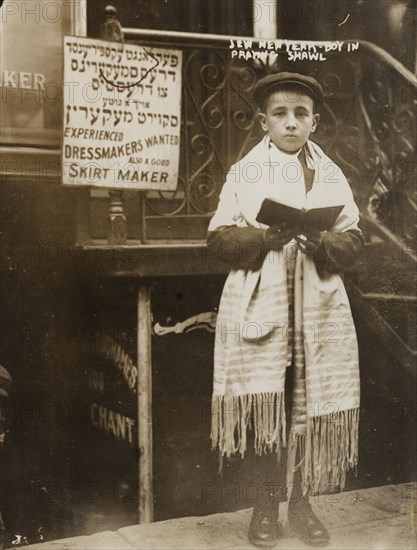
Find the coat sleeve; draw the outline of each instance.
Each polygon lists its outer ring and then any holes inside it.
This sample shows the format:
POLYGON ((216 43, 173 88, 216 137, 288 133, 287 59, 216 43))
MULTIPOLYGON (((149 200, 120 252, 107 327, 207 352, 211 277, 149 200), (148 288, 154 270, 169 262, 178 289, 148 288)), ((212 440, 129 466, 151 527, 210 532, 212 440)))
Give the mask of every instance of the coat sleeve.
POLYGON ((230 226, 228 227, 223 227, 215 231, 209 231, 207 237, 207 244, 209 253, 215 254, 223 262, 233 269, 237 269, 256 270, 260 268, 265 257, 268 251, 268 247, 264 244, 263 239, 264 230, 253 227, 242 227, 230 226))
POLYGON ((314 255, 315 264, 319 275, 322 276, 328 273, 341 273, 353 265, 361 254, 364 246, 364 241, 361 230, 359 227, 359 210, 355 202, 351 188, 345 176, 341 172, 338 186, 340 199, 345 205, 334 225, 331 231, 322 233, 322 242, 318 249, 314 255))
POLYGON ((341 273, 354 264, 362 252, 364 245, 364 240, 360 230, 353 229, 338 233, 330 232, 326 232, 322 234, 322 242, 314 255, 314 259, 318 273, 321 277, 327 273, 341 273))
POLYGON ((234 269, 259 269, 268 251, 263 242, 264 229, 253 227, 245 227, 244 221, 237 198, 237 185, 234 175, 236 167, 232 167, 227 177, 220 194, 218 207, 208 227, 207 244, 209 252, 214 254, 230 267, 234 269))

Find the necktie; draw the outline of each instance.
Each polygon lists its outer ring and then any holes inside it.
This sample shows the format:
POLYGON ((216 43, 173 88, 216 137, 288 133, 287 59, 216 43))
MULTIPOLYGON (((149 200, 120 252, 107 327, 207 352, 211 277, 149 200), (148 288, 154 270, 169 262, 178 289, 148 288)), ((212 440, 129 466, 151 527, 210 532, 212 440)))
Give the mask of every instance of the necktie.
POLYGON ((306 193, 310 191, 312 187, 314 180, 315 170, 308 167, 306 161, 305 154, 305 150, 303 147, 298 156, 298 158, 302 167, 304 176, 306 193))

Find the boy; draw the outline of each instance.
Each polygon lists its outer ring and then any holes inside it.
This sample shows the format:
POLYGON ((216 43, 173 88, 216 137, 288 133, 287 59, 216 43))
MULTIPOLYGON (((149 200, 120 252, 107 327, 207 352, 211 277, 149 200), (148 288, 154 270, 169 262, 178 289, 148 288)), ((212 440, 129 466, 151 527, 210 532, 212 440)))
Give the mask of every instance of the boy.
POLYGON ((218 208, 209 225, 208 246, 232 267, 222 293, 216 332, 211 436, 213 448, 218 447, 222 457, 238 452, 243 457, 247 448, 248 429, 252 432, 256 461, 254 478, 262 485, 263 494, 253 511, 248 539, 259 547, 272 547, 278 542, 278 503, 287 498, 289 526, 308 544, 323 545, 330 541, 326 529, 314 514, 308 501, 309 495, 344 489, 346 470, 356 467, 359 411, 359 375, 357 341, 349 304, 340 273, 354 262, 362 250, 363 240, 358 224, 359 214, 348 183, 341 171, 309 137, 316 129, 320 118, 316 108, 323 102, 323 89, 314 78, 296 73, 281 72, 261 78, 255 86, 254 97, 259 109, 259 121, 266 135, 245 157, 231 168, 221 193, 218 208), (255 220, 266 196, 298 209, 344 205, 330 232, 321 232, 314 227, 265 226, 255 220), (270 458, 277 455, 279 460, 273 463, 270 458), (285 461, 286 474, 281 473, 285 461))

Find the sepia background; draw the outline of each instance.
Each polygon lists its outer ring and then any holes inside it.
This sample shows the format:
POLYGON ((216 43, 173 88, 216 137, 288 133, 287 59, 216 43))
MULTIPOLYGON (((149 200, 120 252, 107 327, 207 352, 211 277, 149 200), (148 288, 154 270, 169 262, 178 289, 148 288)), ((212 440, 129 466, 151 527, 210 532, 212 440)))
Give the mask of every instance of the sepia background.
POLYGON ((118 528, 138 522, 226 512, 251 507, 247 495, 220 490, 221 484, 230 489, 247 474, 248 463, 234 457, 225 465, 222 479, 218 476, 218 455, 210 450, 210 414, 215 314, 228 268, 204 248, 207 227, 228 169, 262 137, 251 92, 257 79, 273 71, 288 70, 314 75, 323 85, 326 101, 315 138, 347 176, 359 208, 367 247, 360 261, 345 276, 359 340, 361 371, 360 459, 356 475, 348 475, 346 491, 415 482, 415 364, 416 348, 415 299, 417 198, 416 193, 416 4, 405 0, 281 0, 261 3, 253 0, 113 0, 125 42, 183 51, 180 159, 178 184, 176 192, 109 191, 98 187, 64 188, 61 184, 61 147, 63 123, 63 36, 72 35, 111 39, 104 28, 106 0, 40 2, 7 0, 2 5, 1 42, 1 340, 0 363, 12 377, 2 376, 1 411, 1 509, 5 548, 19 533, 30 543, 118 528), (359 45, 353 52, 328 51, 325 62, 290 61, 282 47, 274 64, 230 57, 231 38, 248 37, 311 41, 343 41, 359 45), (203 313, 187 327, 173 327, 203 313))

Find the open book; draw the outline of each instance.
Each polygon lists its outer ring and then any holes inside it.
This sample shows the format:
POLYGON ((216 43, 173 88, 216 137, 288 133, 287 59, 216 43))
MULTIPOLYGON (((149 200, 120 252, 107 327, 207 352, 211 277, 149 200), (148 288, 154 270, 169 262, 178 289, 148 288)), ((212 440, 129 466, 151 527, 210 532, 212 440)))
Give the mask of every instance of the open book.
POLYGON ((308 225, 313 226, 321 231, 329 230, 335 222, 345 205, 339 205, 327 207, 310 209, 311 210, 302 209, 298 209, 278 202, 272 199, 266 198, 263 202, 257 216, 256 220, 261 223, 267 225, 278 225, 285 222, 289 228, 294 227, 302 227, 308 225))

